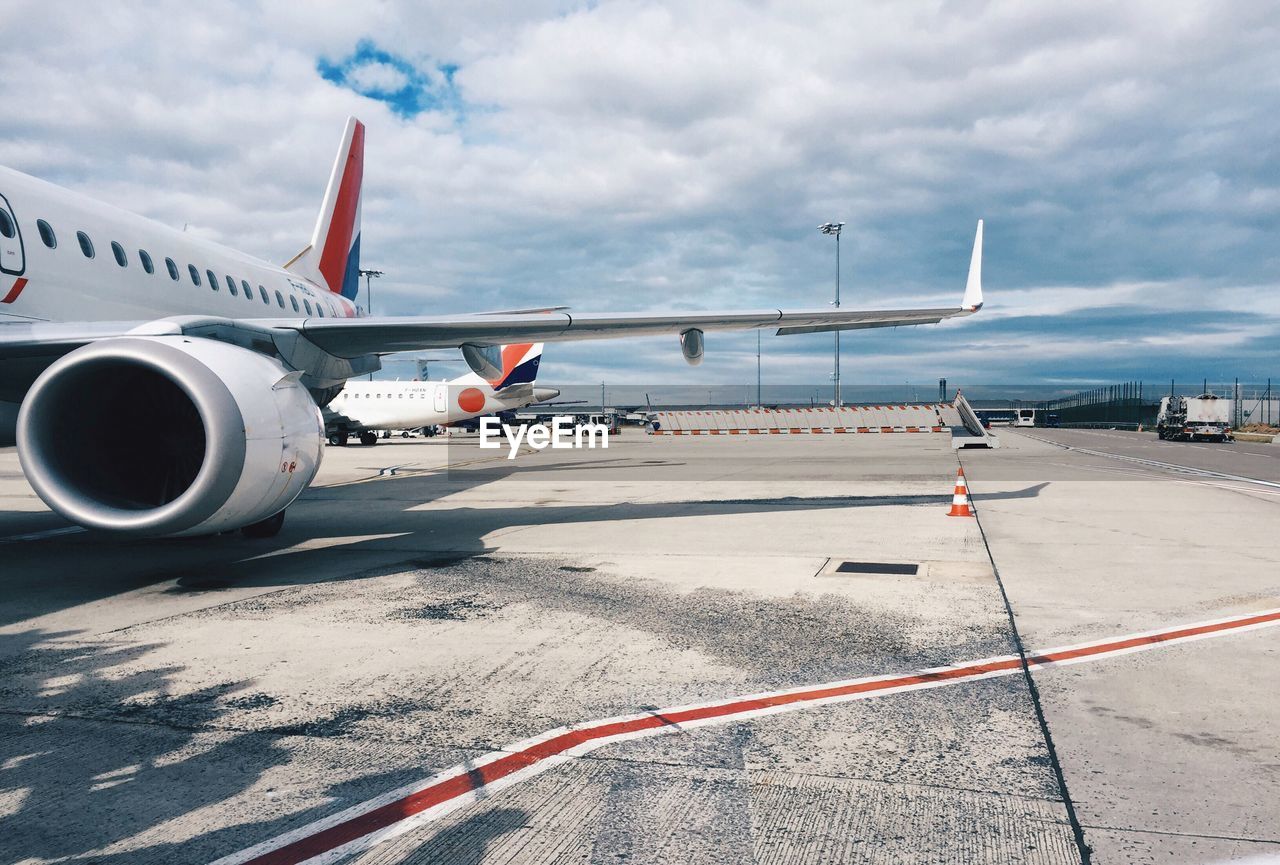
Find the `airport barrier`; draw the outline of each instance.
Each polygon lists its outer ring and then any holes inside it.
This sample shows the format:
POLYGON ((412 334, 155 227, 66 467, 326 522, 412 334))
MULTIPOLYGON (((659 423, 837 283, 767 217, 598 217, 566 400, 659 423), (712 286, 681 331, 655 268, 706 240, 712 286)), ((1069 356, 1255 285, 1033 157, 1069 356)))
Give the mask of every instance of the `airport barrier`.
POLYGON ((765 408, 679 411, 655 411, 650 432, 659 435, 780 435, 915 433, 943 433, 949 429, 949 416, 955 414, 952 406, 939 404, 829 406, 773 409, 765 408))

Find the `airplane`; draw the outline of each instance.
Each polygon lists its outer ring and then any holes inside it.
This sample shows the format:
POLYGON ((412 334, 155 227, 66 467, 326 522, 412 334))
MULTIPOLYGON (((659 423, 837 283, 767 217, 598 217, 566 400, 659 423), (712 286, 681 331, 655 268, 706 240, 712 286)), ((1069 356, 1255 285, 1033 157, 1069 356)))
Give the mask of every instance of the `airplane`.
POLYGON ((377 443, 376 430, 409 429, 447 425, 488 414, 502 414, 533 404, 555 399, 561 393, 555 388, 534 386, 543 350, 543 343, 501 345, 502 377, 489 381, 473 372, 446 382, 350 381, 324 410, 329 445, 346 446, 349 435, 356 433, 362 445, 371 446, 377 443))
POLYGON ((25 477, 50 509, 75 525, 110 533, 171 537, 198 536, 238 530, 248 537, 273 537, 284 524, 285 510, 317 475, 326 439, 322 413, 349 379, 380 369, 380 356, 403 351, 458 349, 473 372, 489 381, 502 376, 501 345, 666 334, 677 336, 684 359, 694 366, 704 359, 706 331, 772 328, 780 335, 930 323, 975 313, 982 307, 980 220, 961 306, 928 309, 581 313, 559 307, 423 316, 362 316, 354 303, 358 284, 365 125, 349 117, 309 245, 283 265, 275 265, 7 168, 0 168, 0 445, 15 443, 25 477))

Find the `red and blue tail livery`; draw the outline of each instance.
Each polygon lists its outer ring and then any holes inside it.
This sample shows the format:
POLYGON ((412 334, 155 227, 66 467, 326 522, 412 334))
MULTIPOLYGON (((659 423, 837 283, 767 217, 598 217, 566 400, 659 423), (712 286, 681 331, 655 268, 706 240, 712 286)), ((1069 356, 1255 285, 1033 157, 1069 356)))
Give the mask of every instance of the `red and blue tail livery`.
POLYGON ((358 289, 361 209, 365 126, 352 116, 347 122, 310 245, 285 266, 288 270, 313 281, 348 299, 354 300, 358 289))
POLYGON ((502 375, 497 379, 488 381, 496 393, 517 385, 531 384, 535 381, 540 363, 543 349, 543 343, 504 344, 501 349, 502 375))

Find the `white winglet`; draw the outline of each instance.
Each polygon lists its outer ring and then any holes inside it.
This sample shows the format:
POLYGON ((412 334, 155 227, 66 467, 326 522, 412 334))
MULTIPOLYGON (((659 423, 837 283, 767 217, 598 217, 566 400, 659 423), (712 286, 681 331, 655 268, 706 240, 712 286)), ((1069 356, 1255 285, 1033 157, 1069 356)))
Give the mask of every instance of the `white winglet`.
POLYGON ((982 281, 981 277, 982 263, 983 228, 983 219, 978 222, 965 292, 962 301, 962 306, 972 312, 976 312, 982 308, 983 304, 982 281))

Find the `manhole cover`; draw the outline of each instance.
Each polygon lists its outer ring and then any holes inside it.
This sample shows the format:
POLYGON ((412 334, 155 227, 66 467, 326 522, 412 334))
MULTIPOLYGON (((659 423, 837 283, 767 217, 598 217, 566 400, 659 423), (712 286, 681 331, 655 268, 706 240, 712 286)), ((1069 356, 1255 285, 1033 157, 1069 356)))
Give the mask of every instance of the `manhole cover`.
POLYGON ((914 575, 918 574, 919 565, 912 563, 853 562, 843 561, 834 569, 839 573, 914 575))

